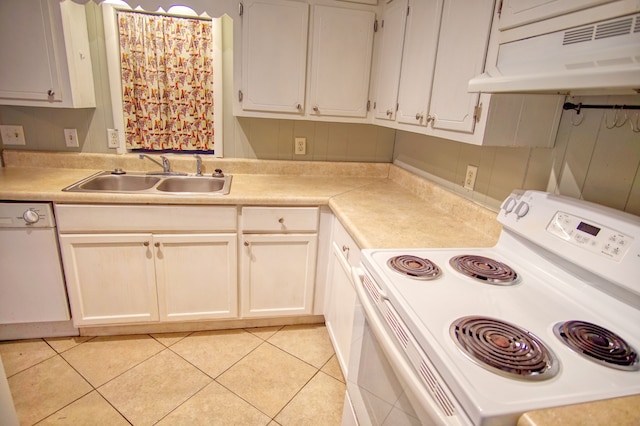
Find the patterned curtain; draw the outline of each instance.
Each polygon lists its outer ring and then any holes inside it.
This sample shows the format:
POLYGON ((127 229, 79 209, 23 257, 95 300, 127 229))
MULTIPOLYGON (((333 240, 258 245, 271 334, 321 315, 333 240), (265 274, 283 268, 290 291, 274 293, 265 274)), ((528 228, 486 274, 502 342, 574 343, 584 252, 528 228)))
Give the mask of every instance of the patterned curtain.
POLYGON ((214 118, 212 36, 212 22, 207 20, 180 18, 131 12, 118 12, 118 21, 120 43, 124 117, 127 148, 150 150, 207 151, 214 151, 214 118))

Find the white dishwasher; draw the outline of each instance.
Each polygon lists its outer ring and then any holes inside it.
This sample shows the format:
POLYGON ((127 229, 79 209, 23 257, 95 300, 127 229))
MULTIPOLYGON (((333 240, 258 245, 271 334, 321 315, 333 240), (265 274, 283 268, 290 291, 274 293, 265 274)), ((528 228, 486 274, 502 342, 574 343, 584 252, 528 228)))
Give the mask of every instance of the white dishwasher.
POLYGON ((70 317, 61 263, 54 218, 51 203, 0 202, 0 324, 11 324, 68 321, 70 317))

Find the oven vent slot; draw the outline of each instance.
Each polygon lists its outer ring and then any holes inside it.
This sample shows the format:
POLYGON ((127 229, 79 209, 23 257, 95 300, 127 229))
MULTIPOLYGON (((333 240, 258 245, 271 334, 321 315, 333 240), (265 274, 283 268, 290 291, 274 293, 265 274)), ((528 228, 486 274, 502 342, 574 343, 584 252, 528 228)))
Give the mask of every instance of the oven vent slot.
POLYGON ((427 365, 421 359, 420 364, 419 372, 424 381, 427 385, 443 411, 448 416, 453 416, 455 413, 455 409, 453 405, 427 365))
POLYGON ((402 347, 406 350, 408 345, 409 341, 407 334, 403 328, 400 324, 399 321, 387 302, 384 306, 384 310, 383 314, 386 320, 386 321, 393 331, 402 347))
POLYGON ((419 376, 427 391, 432 397, 445 415, 450 417, 455 415, 455 408, 446 392, 429 366, 426 356, 408 330, 389 301, 384 301, 383 310, 384 317, 396 336, 402 346, 414 369, 418 371, 419 376))
POLYGON ((375 301, 376 303, 380 303, 382 299, 380 293, 377 288, 366 275, 363 278, 363 284, 365 288, 371 296, 375 301))

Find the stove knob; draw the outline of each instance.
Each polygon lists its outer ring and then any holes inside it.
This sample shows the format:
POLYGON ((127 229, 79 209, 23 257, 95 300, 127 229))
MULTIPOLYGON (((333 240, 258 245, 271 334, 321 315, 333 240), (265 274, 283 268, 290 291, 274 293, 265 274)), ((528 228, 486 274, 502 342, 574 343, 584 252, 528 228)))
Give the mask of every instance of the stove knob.
POLYGON ((34 224, 38 222, 40 218, 38 214, 35 210, 31 209, 27 209, 23 214, 23 218, 26 223, 30 225, 30 224, 34 224))
POLYGON ((516 199, 513 197, 508 197, 503 203, 501 207, 505 212, 507 214, 512 212, 516 204, 516 199))
POLYGON ((516 208, 515 211, 517 218, 521 218, 525 216, 529 211, 529 206, 527 202, 521 201, 516 208))

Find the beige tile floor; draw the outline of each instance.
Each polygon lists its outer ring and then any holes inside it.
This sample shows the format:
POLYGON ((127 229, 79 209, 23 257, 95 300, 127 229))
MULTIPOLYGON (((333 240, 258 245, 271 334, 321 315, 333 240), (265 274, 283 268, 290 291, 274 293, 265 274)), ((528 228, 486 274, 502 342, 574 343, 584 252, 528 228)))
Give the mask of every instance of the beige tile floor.
POLYGON ((340 425, 345 386, 343 378, 324 324, 290 326, 201 332, 99 337, 51 338, 0 342, 0 353, 21 424, 26 425, 219 425, 340 425))

